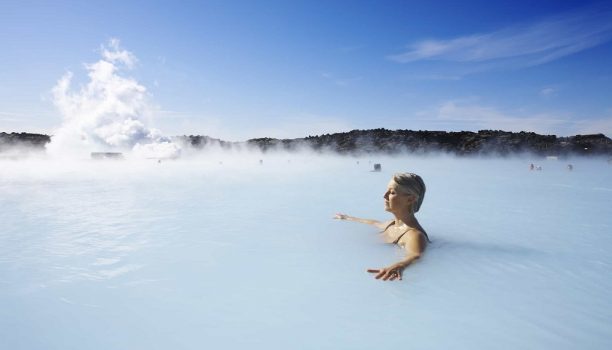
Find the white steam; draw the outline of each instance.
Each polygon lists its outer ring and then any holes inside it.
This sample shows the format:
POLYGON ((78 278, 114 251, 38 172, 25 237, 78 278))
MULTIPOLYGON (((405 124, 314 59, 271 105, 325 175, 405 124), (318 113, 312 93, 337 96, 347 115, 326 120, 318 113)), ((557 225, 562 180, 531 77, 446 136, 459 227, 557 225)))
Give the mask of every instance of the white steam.
POLYGON ((131 68, 137 60, 132 53, 121 48, 117 39, 111 39, 107 46, 102 45, 101 52, 102 57, 98 62, 84 65, 88 72, 89 82, 76 91, 71 91, 72 73, 68 72, 58 82, 52 91, 54 103, 64 117, 63 125, 56 131, 47 147, 48 152, 53 155, 62 155, 96 151, 133 151, 137 156, 158 158, 179 157, 180 147, 165 137, 157 130, 146 127, 143 119, 151 111, 146 88, 130 77, 120 76, 121 70, 131 68))

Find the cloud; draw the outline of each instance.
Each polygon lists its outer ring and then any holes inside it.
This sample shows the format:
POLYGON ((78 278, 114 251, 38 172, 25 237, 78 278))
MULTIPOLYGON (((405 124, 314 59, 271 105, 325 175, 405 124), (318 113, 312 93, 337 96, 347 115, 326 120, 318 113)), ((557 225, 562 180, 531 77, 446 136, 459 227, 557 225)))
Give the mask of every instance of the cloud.
POLYGON ((543 64, 605 43, 612 39, 612 11, 608 8, 590 8, 545 18, 539 21, 526 24, 519 24, 488 33, 473 34, 446 40, 433 39, 420 41, 409 46, 407 51, 389 56, 391 60, 402 63, 407 63, 424 60, 434 60, 455 62, 486 63, 503 63, 521 67, 543 64))
POLYGON ((362 80, 362 77, 344 78, 339 78, 329 73, 322 73, 321 76, 325 79, 332 82, 336 85, 338 86, 345 87, 350 85, 358 81, 362 80))
POLYGON ((555 95, 557 91, 555 88, 549 87, 548 87, 541 89, 540 92, 539 91, 540 96, 547 97, 551 97, 555 95))

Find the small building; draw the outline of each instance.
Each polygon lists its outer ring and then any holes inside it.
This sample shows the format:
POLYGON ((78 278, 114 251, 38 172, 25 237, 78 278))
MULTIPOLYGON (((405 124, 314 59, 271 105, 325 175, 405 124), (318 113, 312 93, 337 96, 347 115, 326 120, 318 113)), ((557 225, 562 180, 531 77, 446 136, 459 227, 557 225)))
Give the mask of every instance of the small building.
POLYGON ((123 159, 123 154, 119 152, 91 152, 91 158, 93 159, 100 160, 113 159, 111 160, 123 159))

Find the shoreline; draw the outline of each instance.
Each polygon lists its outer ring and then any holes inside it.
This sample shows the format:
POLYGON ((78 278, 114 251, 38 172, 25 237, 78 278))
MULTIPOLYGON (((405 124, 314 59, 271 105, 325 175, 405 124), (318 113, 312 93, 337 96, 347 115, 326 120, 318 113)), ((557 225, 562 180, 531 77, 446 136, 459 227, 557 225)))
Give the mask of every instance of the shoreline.
MULTIPOLYGON (((295 152, 303 150, 318 152, 326 152, 342 155, 364 155, 373 154, 390 155, 409 154, 424 155, 436 153, 443 153, 460 156, 515 156, 525 154, 531 154, 544 157, 549 156, 561 157, 580 156, 612 156, 612 140, 602 134, 579 135, 564 137, 553 135, 542 135, 532 132, 510 132, 498 130, 481 130, 477 132, 462 131, 458 132, 369 129, 291 139, 261 138, 250 139, 246 141, 226 141, 202 135, 186 135, 170 137, 173 141, 179 143, 182 147, 200 151, 208 149, 235 150, 258 150, 264 153, 276 151, 284 151, 295 152)), ((0 132, 0 153, 23 149, 37 152, 44 151, 46 144, 52 140, 50 135, 21 132, 0 132)))

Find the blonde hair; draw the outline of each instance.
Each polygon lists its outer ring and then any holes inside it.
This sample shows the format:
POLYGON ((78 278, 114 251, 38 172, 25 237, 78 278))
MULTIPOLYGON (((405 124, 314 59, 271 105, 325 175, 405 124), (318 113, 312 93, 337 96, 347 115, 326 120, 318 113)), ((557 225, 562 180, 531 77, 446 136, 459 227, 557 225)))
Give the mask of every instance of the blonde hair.
POLYGON ((415 213, 419 210, 422 203, 425 195, 426 189, 424 182, 420 176, 413 173, 397 173, 393 175, 393 180, 398 186, 398 191, 403 193, 415 195, 416 199, 413 206, 413 209, 415 213))

